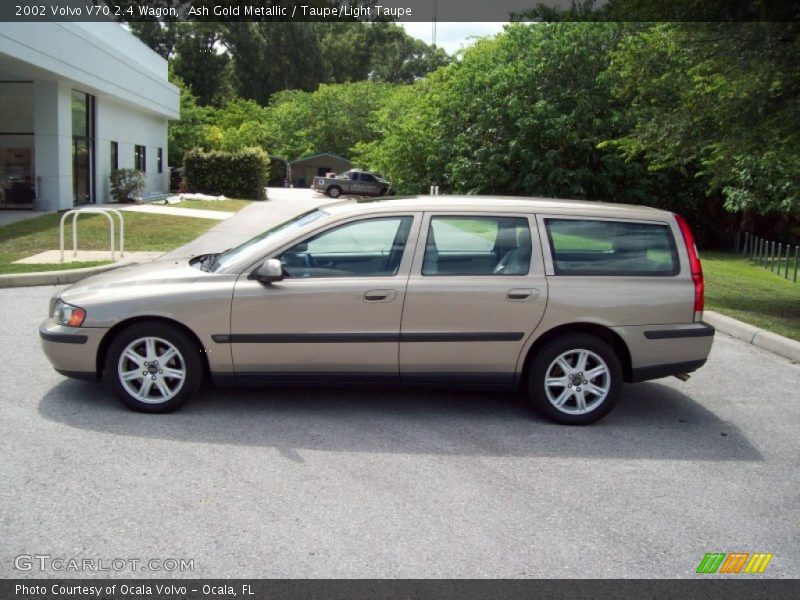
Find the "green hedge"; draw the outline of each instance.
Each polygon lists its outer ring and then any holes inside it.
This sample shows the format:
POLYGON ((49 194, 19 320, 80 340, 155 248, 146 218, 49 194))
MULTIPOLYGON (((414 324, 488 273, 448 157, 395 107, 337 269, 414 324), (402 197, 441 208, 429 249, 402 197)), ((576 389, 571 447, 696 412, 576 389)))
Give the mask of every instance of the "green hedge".
POLYGON ((252 147, 233 152, 212 151, 208 152, 198 149, 189 150, 184 157, 185 176, 185 185, 189 191, 245 199, 264 199, 264 191, 269 179, 269 157, 263 149, 252 147))

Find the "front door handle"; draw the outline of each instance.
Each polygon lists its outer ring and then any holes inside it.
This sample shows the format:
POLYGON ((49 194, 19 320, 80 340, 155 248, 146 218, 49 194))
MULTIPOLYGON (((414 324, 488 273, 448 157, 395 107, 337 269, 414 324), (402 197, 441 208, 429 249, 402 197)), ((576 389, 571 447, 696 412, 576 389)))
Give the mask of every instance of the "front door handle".
POLYGON ((396 289, 375 289, 374 290, 370 290, 364 293, 363 298, 364 302, 390 302, 394 300, 397 295, 396 289))
POLYGON ((508 290, 506 297, 510 301, 523 301, 532 300, 538 297, 540 292, 538 289, 532 288, 516 288, 508 290))

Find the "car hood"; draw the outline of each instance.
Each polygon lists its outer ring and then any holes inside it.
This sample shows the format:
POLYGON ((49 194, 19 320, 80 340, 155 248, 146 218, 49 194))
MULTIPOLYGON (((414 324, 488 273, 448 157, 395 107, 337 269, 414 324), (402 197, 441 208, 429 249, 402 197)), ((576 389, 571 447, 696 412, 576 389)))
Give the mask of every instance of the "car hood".
POLYGON ((104 272, 82 280, 65 289, 60 296, 66 301, 72 298, 100 295, 104 293, 111 293, 121 288, 126 288, 167 284, 188 283, 209 277, 214 274, 205 272, 191 266, 188 258, 160 260, 153 262, 125 267, 104 272))

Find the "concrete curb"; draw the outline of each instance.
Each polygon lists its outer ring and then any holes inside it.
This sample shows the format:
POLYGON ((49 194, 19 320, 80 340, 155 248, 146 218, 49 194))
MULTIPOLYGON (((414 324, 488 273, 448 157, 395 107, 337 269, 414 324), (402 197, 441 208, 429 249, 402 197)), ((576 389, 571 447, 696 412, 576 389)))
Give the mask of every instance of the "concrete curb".
POLYGON ((705 311, 703 319, 721 332, 748 343, 786 358, 795 363, 800 363, 800 342, 764 330, 727 316, 711 311, 705 311))
POLYGON ((122 267, 131 265, 136 263, 125 261, 115 263, 96 267, 31 273, 11 274, 0 275, 0 289, 6 288, 36 286, 59 285, 74 283, 92 275, 122 267))

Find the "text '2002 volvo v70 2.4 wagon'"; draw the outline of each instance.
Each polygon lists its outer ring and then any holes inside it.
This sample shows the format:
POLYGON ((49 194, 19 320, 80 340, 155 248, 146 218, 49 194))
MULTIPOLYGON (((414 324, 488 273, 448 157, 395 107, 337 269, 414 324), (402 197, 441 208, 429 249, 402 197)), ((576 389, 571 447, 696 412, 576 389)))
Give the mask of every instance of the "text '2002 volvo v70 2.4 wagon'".
POLYGON ((289 383, 310 381, 487 384, 525 388, 537 410, 560 424, 586 424, 598 420, 612 409, 623 383, 674 375, 682 377, 706 363, 715 330, 703 322, 703 276, 692 234, 681 215, 645 207, 562 200, 461 197, 425 197, 362 203, 346 200, 304 213, 226 252, 125 268, 88 278, 53 296, 49 319, 39 327, 45 353, 60 374, 92 380, 105 379, 128 407, 149 413, 175 410, 194 394, 207 374, 217 384, 289 383))

